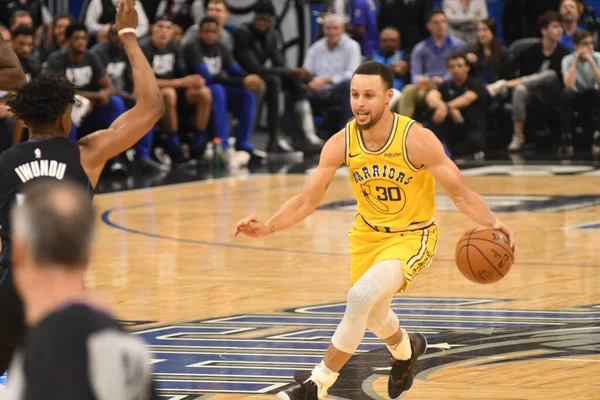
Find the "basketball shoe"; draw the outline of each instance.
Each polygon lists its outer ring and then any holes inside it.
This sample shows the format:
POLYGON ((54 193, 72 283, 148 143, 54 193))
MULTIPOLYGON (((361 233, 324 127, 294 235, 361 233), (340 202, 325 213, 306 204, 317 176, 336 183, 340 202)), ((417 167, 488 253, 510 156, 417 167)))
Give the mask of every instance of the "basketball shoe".
POLYGON ((419 333, 409 334, 410 343, 412 352, 411 357, 407 360, 397 360, 392 358, 393 362, 388 381, 388 394, 391 399, 396 399, 404 392, 409 390, 413 383, 413 371, 417 358, 424 354, 427 348, 427 339, 421 334, 419 333))
POLYGON ((299 373, 301 374, 296 373, 294 377, 296 381, 300 386, 291 390, 283 392, 279 392, 277 396, 278 400, 318 400, 318 387, 313 381, 301 378, 302 374, 306 378, 306 374, 299 373))

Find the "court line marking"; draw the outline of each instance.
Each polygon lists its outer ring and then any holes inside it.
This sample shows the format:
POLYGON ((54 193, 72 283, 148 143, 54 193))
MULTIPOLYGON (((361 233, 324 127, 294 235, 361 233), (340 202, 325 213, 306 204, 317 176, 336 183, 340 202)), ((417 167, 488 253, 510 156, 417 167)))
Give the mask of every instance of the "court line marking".
MULTIPOLYGON (((123 231, 128 233, 140 235, 152 238, 191 244, 232 248, 293 254, 322 255, 344 257, 349 257, 349 253, 342 253, 324 252, 304 250, 273 248, 247 245, 205 241, 173 237, 160 234, 143 231, 127 227, 111 221, 110 217, 113 212, 118 211, 124 212, 130 209, 136 209, 195 200, 213 198, 222 195, 222 193, 212 193, 198 196, 166 201, 140 204, 128 206, 119 206, 111 208, 102 212, 101 217, 102 222, 112 228, 123 231)), ((590 267, 600 268, 600 264, 575 264, 546 262, 526 261, 519 261, 518 264, 530 265, 549 266, 590 267)), ((285 188, 289 188, 306 185, 304 182, 296 184, 280 185, 263 189, 257 188, 229 192, 228 195, 263 192, 285 188)), ((442 262, 455 262, 453 258, 438 257, 435 261, 442 262)), ((201 181, 199 182, 192 182, 195 184, 209 183, 214 181, 201 181)), ((149 190, 150 188, 139 189, 142 190, 149 190)), ((193 184, 188 182, 182 184, 193 184)))

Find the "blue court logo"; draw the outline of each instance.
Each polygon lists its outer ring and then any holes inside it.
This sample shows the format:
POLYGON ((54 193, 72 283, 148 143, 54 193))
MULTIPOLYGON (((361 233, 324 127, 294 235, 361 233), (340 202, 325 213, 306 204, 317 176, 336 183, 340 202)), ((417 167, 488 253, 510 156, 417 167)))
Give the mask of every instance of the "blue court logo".
MULTIPOLYGON (((247 314, 188 322, 144 330, 137 332, 149 344, 157 384, 162 398, 177 400, 192 400, 204 394, 220 393, 219 400, 242 394, 273 394, 294 384, 293 377, 295 371, 303 371, 308 374, 324 355, 330 339, 341 319, 345 308, 344 302, 285 310, 270 314, 247 314)), ((427 337, 431 347, 419 362, 417 379, 426 379, 430 372, 470 359, 469 367, 527 359, 538 359, 600 353, 600 309, 596 306, 560 311, 519 310, 504 308, 511 300, 454 298, 398 297, 393 300, 392 307, 399 316, 402 324, 409 332, 421 332, 427 337)), ((375 380, 386 379, 389 368, 389 354, 380 341, 368 330, 356 354, 344 368, 340 377, 329 393, 339 399, 357 400, 377 398, 375 380)))

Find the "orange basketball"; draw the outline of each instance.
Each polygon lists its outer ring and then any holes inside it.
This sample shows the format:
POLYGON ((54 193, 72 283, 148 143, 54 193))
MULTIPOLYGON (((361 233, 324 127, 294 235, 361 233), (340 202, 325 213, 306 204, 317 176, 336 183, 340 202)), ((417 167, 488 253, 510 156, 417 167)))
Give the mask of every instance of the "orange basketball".
POLYGON ((476 283, 487 284, 496 282, 503 278, 510 270, 514 260, 514 256, 507 237, 502 231, 494 229, 488 229, 476 231, 474 229, 465 233, 460 239, 457 244, 455 252, 455 260, 459 270, 466 278, 476 283))

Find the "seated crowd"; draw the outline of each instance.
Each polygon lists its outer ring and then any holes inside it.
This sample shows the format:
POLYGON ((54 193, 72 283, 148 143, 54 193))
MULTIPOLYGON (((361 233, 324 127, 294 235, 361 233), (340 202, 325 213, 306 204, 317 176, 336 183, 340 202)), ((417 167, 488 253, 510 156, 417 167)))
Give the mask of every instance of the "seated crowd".
MULTIPOLYGON (((581 22, 583 5, 577 0, 550 1, 537 20, 539 36, 527 38, 512 35, 509 48, 503 46, 495 20, 488 18, 486 1, 471 0, 465 9, 460 1, 444 0, 442 9, 433 9, 429 0, 383 2, 379 10, 370 0, 352 0, 340 9, 340 2, 324 0, 318 39, 308 48, 300 68, 287 67, 279 36, 273 25, 277 13, 269 0, 257 2, 252 21, 233 28, 226 24, 230 13, 226 0, 160 1, 138 3, 140 17, 137 33, 143 51, 155 72, 166 109, 163 119, 135 147, 135 163, 148 173, 205 163, 215 156, 210 143, 219 138, 222 147, 224 164, 233 166, 296 154, 318 154, 325 140, 353 117, 349 102, 351 73, 364 61, 370 59, 390 65, 395 77, 391 109, 421 122, 437 134, 451 157, 482 159, 486 151, 501 146, 511 152, 520 152, 530 144, 555 149, 565 157, 573 154, 574 146, 591 148, 594 155, 600 155, 600 129, 597 118, 600 95, 600 53, 594 51, 594 36, 581 22), (262 108, 266 111, 267 152, 254 147, 251 138, 262 108), (230 138, 230 126, 236 129, 230 138)), ((0 32, 18 55, 28 80, 43 72, 66 75, 76 87, 79 100, 70 137, 74 140, 107 127, 136 102, 131 70, 114 25, 115 8, 111 1, 89 0, 79 23, 69 15, 52 16, 39 0, 25 0, 1 22, 0 32)), ((1 101, 8 94, 0 92, 0 151, 26 138, 26 129, 1 101)), ((120 155, 108 165, 106 173, 126 174, 130 164, 120 155)))

